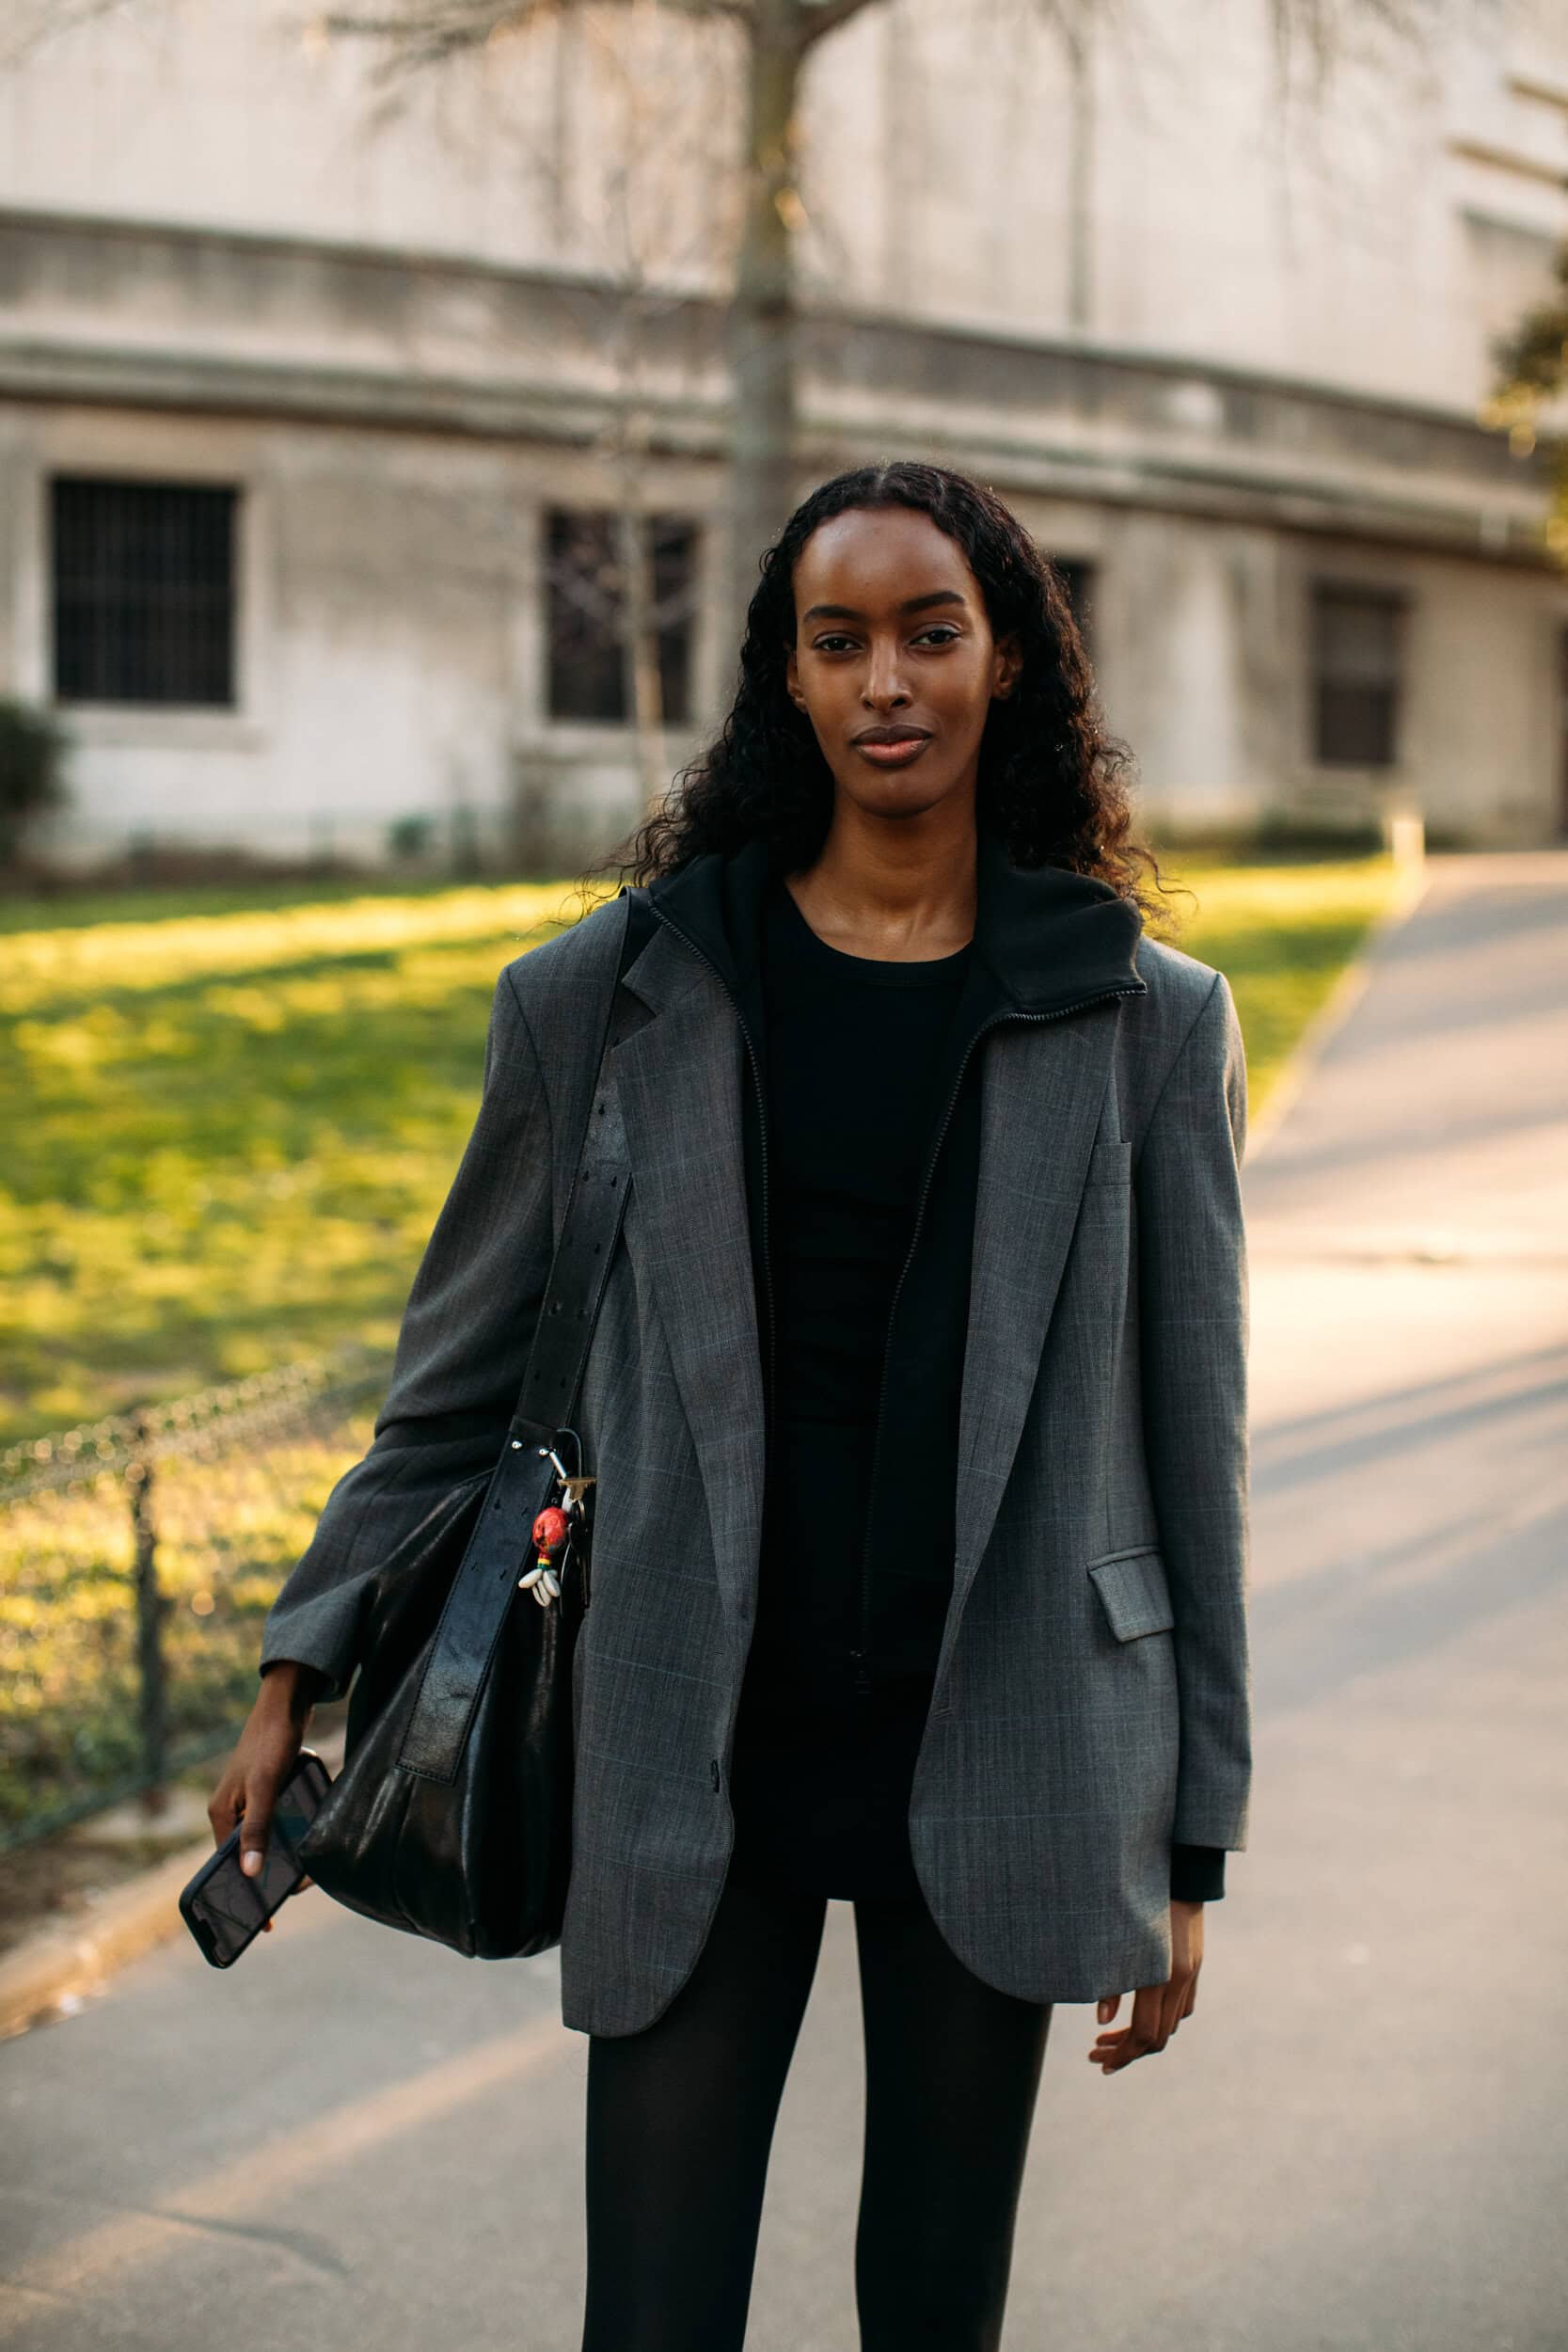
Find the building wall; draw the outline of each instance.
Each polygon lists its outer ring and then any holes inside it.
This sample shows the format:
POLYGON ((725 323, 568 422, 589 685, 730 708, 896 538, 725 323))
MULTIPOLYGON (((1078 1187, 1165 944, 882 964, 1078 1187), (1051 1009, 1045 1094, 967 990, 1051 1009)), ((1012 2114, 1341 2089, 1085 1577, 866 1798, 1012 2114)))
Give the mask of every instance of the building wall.
MULTIPOLYGON (((0 642, 14 684, 35 695, 47 686, 41 497, 49 473, 89 466, 243 485, 240 707, 231 714, 76 709, 73 809, 56 831, 56 853, 90 864, 146 837, 195 846, 241 841, 265 855, 382 856, 399 818, 428 818, 436 850, 473 838, 487 856, 574 865, 602 851, 640 813, 623 730, 547 719, 538 574, 543 514, 549 502, 598 504, 611 489, 594 459, 558 448, 333 425, 37 405, 7 412, 0 642)), ((1167 831, 1257 822, 1269 810, 1343 823, 1377 810, 1386 792, 1406 790, 1437 827, 1483 841, 1540 841, 1560 823, 1562 741, 1556 661, 1568 619, 1568 586, 1507 566, 1227 519, 1043 496, 998 483, 1054 555, 1094 564, 1093 646, 1109 723, 1133 747, 1145 808, 1167 831), (1383 775, 1313 769, 1306 646, 1311 580, 1323 576, 1407 590, 1411 610, 1401 766, 1383 775)), ((712 460, 667 461, 651 480, 650 501, 718 522, 723 474, 712 460)), ((708 539, 697 657, 704 710, 718 706, 713 662, 725 636, 716 533, 708 539)), ((669 739, 670 770, 697 748, 695 732, 669 739)))
MULTIPOLYGON (((931 322, 1038 337, 1073 332, 1130 350, 1170 352, 1469 413, 1485 390, 1497 307, 1537 283, 1568 216, 1568 17, 1544 0, 1431 10, 1423 41, 1382 34, 1373 9, 1337 8, 1341 51, 1331 80, 1316 90, 1306 42, 1282 65, 1269 0, 1127 0, 1107 11, 1077 72, 1038 0, 881 0, 814 51, 802 115, 805 278, 811 295, 931 322), (1087 258, 1079 302, 1072 300, 1075 243, 1087 258)), ((298 0, 135 0, 38 44, 0 77, 0 205, 240 230, 489 262, 508 268, 635 272, 713 294, 724 284, 736 212, 724 167, 737 141, 740 88, 732 32, 610 5, 554 11, 466 64, 385 86, 373 46, 325 36, 298 0)))
MULTIPOLYGON (((607 493, 601 469, 561 450, 338 427, 41 405, 9 410, 4 431, 6 588, 0 631, 14 686, 41 700, 49 684, 42 494, 51 473, 106 469, 128 478, 209 480, 241 486, 240 707, 233 712, 73 708, 72 805, 45 847, 83 864, 116 856, 140 840, 192 847, 242 843, 262 856, 381 858, 400 819, 429 819, 437 853, 472 842, 483 855, 541 865, 590 856, 639 812, 622 728, 550 723, 545 713, 539 565, 543 511, 551 502, 598 504, 607 493)), ((660 500, 700 513, 717 495, 713 469, 672 469, 660 475, 660 500)), ((672 760, 693 746, 672 732, 672 760)))
POLYGON ((1021 499, 1015 503, 1037 535, 1058 554, 1092 562, 1098 570, 1093 634, 1097 675, 1111 725, 1134 750, 1142 807, 1166 832, 1254 826, 1269 817, 1334 827, 1360 825, 1394 804, 1420 808, 1435 835, 1496 846, 1540 843, 1568 832, 1568 715, 1563 708, 1563 648, 1568 640, 1568 583, 1551 575, 1350 537, 1131 510, 1120 514, 1021 499), (1313 583, 1321 580, 1404 592, 1409 600, 1398 763, 1389 771, 1328 767, 1314 763, 1309 647, 1313 583))
MULTIPOLYGON (((824 45, 811 70, 806 118, 802 489, 840 465, 896 453, 947 458, 996 484, 1055 554, 1096 565, 1094 649, 1110 723, 1135 750, 1147 807, 1169 827, 1369 813, 1394 792, 1476 840, 1542 840, 1563 823, 1562 650, 1568 587, 1539 553, 1545 471, 1474 424, 1488 336, 1537 288, 1568 217, 1568 28, 1526 0, 1509 0, 1501 40, 1397 61, 1354 56, 1323 105, 1272 92, 1263 0, 1238 0, 1196 14, 1129 0, 1127 46, 1070 64, 1033 7, 890 0, 824 45), (1364 775, 1313 765, 1307 659, 1311 581, 1324 576, 1405 590, 1411 609, 1399 767, 1364 775)), ((297 9, 148 0, 46 44, 0 84, 0 691, 50 691, 45 485, 61 469, 243 485, 240 696, 233 713, 76 708, 75 803, 55 848, 86 862, 145 836, 372 856, 407 816, 501 853, 570 864, 603 850, 641 806, 625 729, 550 722, 545 709, 540 519, 548 503, 635 503, 707 517, 694 728, 665 747, 673 770, 721 713, 734 618, 722 609, 723 318, 714 300, 727 224, 713 140, 734 118, 735 61, 724 43, 659 18, 657 54, 631 54, 619 11, 504 43, 472 73, 420 87, 388 127, 372 132, 364 56, 302 40, 297 9), (686 292, 629 316, 604 275, 613 265, 686 292), (630 470, 616 459, 629 405, 648 420, 649 456, 630 470)))

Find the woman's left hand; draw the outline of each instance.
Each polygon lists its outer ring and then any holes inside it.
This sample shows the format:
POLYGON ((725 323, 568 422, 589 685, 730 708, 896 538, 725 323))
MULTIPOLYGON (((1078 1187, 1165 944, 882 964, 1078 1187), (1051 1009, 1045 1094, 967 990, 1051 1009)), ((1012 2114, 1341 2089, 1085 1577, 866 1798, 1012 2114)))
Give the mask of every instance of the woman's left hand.
MULTIPOLYGON (((1164 2049, 1183 2017, 1192 2014, 1203 1953, 1203 1904, 1173 1899, 1171 1904, 1172 1971, 1167 1982, 1136 1989, 1130 2026, 1099 2034, 1087 2058, 1107 2074, 1146 2055, 1164 2049)), ((1101 1997, 1096 2012, 1101 2025, 1115 2018, 1122 1997, 1119 1994, 1101 1997)))

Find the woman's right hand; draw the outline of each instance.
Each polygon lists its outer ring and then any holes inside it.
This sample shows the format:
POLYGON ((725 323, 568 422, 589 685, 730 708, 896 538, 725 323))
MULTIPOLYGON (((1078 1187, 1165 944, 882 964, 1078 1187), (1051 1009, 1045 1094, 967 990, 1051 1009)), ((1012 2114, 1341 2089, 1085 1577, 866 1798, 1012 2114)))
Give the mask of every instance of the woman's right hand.
POLYGON ((313 1669, 294 1661, 280 1661, 266 1669, 250 1713, 206 1809, 216 1844, 221 1844, 240 1821, 241 1868, 250 1877, 261 1871, 277 1793, 300 1752, 319 1681, 313 1669))

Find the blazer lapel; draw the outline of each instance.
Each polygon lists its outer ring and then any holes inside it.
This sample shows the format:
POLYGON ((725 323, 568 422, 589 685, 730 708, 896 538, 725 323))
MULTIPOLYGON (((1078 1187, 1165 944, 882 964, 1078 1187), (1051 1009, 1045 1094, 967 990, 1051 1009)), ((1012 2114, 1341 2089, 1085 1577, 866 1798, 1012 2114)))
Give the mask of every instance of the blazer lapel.
POLYGON ((956 1520, 957 1548, 948 1645, 991 1533, 1028 1414, 1109 1078, 1119 1008, 1110 1003, 1061 1020, 1011 1021, 992 1034, 984 1045, 980 1161, 975 1201, 970 1301, 960 1407, 956 1520))
POLYGON ((706 1495, 722 1602, 734 1627, 744 1635, 754 1611, 765 1482, 765 1399, 744 1179, 741 1108, 745 1044, 732 1000, 717 976, 708 975, 661 929, 630 966, 625 982, 657 1015, 619 1044, 611 1057, 626 1132, 632 1187, 625 1227, 626 1242, 657 1298, 706 1495), (659 1018, 678 998, 679 1018, 659 1018))

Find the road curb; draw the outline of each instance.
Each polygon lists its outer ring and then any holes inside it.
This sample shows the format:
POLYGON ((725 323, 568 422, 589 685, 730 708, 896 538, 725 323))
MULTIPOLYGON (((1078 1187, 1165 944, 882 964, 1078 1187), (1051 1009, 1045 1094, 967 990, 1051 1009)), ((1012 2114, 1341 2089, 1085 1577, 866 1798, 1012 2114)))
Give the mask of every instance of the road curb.
POLYGON ((28 1938, 0 1962, 0 2039, 8 2038, 71 2011, 78 2001, 98 1989, 119 1967, 184 1928, 178 1905, 179 1892, 214 1849, 211 1837, 178 1852, 100 1899, 85 1920, 71 1928, 42 1931, 28 1938))
MULTIPOLYGON (((187 1930, 177 1900, 183 1886, 214 1849, 210 1836, 184 1848, 96 1899, 87 1916, 69 1927, 44 1929, 26 1938, 0 1961, 0 2041, 70 2014, 130 1961, 187 1930)), ((324 1739, 307 1739, 333 1772, 341 1766, 343 1734, 341 1728, 324 1739)))
POLYGON ((1243 1164, 1248 1169, 1272 1143, 1330 1044, 1365 992, 1373 968, 1389 938, 1407 922, 1423 901, 1433 879, 1433 861, 1426 857, 1398 877, 1390 904, 1373 920, 1359 948, 1345 966, 1322 1006, 1307 1023, 1270 1090, 1264 1106, 1249 1121, 1243 1164))

